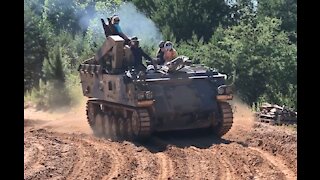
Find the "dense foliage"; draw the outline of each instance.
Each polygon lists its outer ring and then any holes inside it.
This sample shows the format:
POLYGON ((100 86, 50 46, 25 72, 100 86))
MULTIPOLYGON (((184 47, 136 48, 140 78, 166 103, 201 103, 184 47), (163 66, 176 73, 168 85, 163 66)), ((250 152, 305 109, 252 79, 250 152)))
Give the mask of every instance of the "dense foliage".
MULTIPOLYGON (((296 109, 297 105, 297 47, 296 42, 297 0, 259 0, 255 1, 243 0, 156 0, 152 1, 146 0, 133 0, 129 1, 113 0, 86 0, 82 1, 76 0, 71 1, 57 0, 29 0, 24 2, 24 41, 24 69, 25 93, 28 98, 33 97, 38 104, 49 106, 56 105, 59 99, 63 99, 65 104, 70 104, 76 96, 74 89, 80 89, 76 70, 80 62, 87 58, 91 57, 103 41, 103 30, 99 23, 100 18, 116 13, 123 4, 133 3, 141 13, 139 17, 144 16, 152 21, 161 33, 163 39, 174 41, 178 54, 189 56, 194 62, 205 64, 229 75, 229 81, 234 84, 238 95, 249 104, 265 101, 285 105, 296 109), (57 91, 62 93, 56 94, 57 91)), ((143 48, 154 57, 156 42, 150 45, 143 44, 143 48)), ((128 26, 140 27, 142 22, 132 21, 128 26)), ((121 17, 132 17, 133 15, 125 15, 121 17)), ((134 6, 125 6, 131 8, 134 6)), ((126 12, 122 10, 122 14, 126 12)))

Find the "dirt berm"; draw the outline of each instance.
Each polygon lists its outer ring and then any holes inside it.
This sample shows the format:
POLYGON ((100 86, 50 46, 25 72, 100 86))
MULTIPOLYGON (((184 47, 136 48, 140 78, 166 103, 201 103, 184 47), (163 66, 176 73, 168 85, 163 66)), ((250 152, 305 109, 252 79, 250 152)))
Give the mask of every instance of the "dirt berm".
POLYGON ((112 142, 107 139, 101 139, 93 136, 85 117, 85 106, 84 102, 75 108, 60 110, 60 112, 47 112, 37 111, 33 108, 25 108, 24 127, 24 179, 148 179, 220 179, 224 180, 251 179, 266 179, 270 180, 297 179, 297 131, 290 127, 272 126, 265 124, 254 123, 251 111, 243 104, 235 100, 232 104, 235 115, 233 128, 220 140, 210 135, 206 135, 199 131, 174 132, 154 135, 148 143, 143 144, 128 142, 112 142))

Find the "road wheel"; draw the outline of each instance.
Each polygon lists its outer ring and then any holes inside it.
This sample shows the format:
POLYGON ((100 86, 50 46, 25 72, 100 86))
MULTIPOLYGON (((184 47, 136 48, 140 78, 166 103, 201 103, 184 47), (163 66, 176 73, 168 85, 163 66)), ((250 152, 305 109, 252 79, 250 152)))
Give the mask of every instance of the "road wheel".
POLYGON ((110 115, 106 114, 104 116, 104 122, 105 120, 104 126, 105 136, 106 138, 110 138, 112 133, 111 132, 111 128, 110 115))
POLYGON ((104 130, 104 118, 101 112, 99 113, 95 116, 94 130, 94 134, 98 137, 103 137, 105 135, 104 130))

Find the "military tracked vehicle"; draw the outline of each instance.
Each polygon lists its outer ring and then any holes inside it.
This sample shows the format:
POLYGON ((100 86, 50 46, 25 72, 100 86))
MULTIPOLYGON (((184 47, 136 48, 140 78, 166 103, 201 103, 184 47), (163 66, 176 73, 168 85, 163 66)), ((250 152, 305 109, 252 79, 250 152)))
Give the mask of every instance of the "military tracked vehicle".
POLYGON ((125 45, 124 39, 117 35, 108 35, 103 45, 94 56, 80 64, 79 69, 83 95, 89 98, 86 107, 88 122, 94 133, 98 136, 108 137, 112 139, 139 140, 148 138, 153 132, 193 129, 203 128, 208 129, 220 137, 229 131, 233 122, 233 114, 231 106, 227 101, 232 99, 232 89, 230 85, 226 85, 226 75, 220 73, 214 70, 199 64, 192 64, 188 57, 184 56, 180 56, 172 61, 162 66, 154 65, 155 68, 144 71, 139 71, 130 68, 133 60, 133 57, 129 47, 125 45))

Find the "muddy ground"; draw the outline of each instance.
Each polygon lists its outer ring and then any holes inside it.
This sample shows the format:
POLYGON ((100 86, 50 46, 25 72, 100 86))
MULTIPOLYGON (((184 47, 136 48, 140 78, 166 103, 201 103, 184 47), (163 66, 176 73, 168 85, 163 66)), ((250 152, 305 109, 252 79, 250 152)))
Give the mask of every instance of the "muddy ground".
POLYGON ((235 117, 232 129, 220 139, 210 135, 206 135, 199 131, 174 132, 163 134, 157 134, 151 137, 150 141, 144 144, 134 143, 126 141, 120 142, 112 142, 108 139, 95 138, 86 120, 85 101, 78 106, 71 109, 63 109, 53 112, 43 112, 31 107, 25 109, 24 119, 24 179, 156 179, 220 179, 224 180, 257 179, 279 180, 284 179, 297 179, 297 133, 292 127, 274 126, 254 122, 254 117, 249 108, 237 101, 233 101, 232 105, 235 117))

